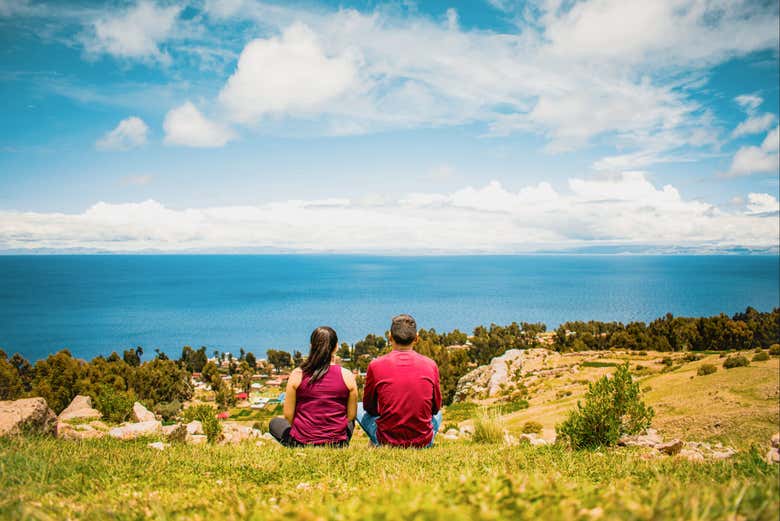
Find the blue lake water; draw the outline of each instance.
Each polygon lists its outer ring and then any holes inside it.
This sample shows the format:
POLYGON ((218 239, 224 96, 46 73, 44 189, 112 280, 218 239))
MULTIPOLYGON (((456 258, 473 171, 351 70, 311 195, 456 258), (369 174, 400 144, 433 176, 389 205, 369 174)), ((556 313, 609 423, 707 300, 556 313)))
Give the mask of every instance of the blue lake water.
POLYGON ((323 323, 335 327, 343 341, 354 342, 370 332, 383 334, 392 316, 405 311, 415 316, 420 327, 470 331, 478 324, 542 321, 552 328, 567 320, 651 320, 668 312, 685 317, 738 312, 750 305, 765 312, 780 305, 779 279, 780 262, 777 256, 499 256, 389 257, 327 255, 155 255, 79 256, 0 256, 0 348, 35 360, 67 346, 75 356, 90 358, 141 344, 149 357, 156 347, 177 357, 183 345, 237 353, 240 346, 263 357, 267 348, 306 349, 310 330, 323 323))

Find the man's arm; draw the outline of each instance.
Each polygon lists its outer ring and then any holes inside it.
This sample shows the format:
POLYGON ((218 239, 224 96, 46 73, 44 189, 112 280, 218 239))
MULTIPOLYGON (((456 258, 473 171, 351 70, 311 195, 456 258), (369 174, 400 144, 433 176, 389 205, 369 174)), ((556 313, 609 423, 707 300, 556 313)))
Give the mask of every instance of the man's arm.
POLYGON ((438 413, 442 406, 442 398, 440 384, 439 373, 438 366, 434 365, 433 397, 432 398, 432 414, 434 415, 438 413))
POLYGON ((364 387, 363 400, 363 409, 369 414, 373 416, 379 416, 377 404, 376 385, 371 365, 369 363, 364 387))

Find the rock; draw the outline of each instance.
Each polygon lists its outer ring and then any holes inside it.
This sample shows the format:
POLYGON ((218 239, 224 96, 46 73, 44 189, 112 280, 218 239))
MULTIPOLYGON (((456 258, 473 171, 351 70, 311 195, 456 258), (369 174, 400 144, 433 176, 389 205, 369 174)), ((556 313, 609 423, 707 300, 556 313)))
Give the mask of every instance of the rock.
POLYGON ((173 424, 169 425, 163 425, 162 428, 162 433, 164 436, 168 436, 172 434, 181 424, 173 424))
POLYGON ((700 451, 693 449, 683 448, 678 454, 678 456, 692 462, 704 462, 704 457, 700 451))
POLYGON ((504 436, 504 444, 510 446, 514 446, 519 444, 519 442, 518 438, 511 434, 505 431, 504 436))
POLYGON ((81 395, 77 395, 65 409, 60 414, 58 418, 60 422, 77 419, 100 419, 102 415, 99 410, 93 409, 91 397, 81 395))
POLYGON ((89 422, 89 425, 95 429, 102 431, 108 431, 109 429, 108 425, 103 422, 99 420, 96 420, 89 422))
POLYGON ((632 446, 649 447, 653 448, 663 443, 663 439, 657 432, 655 429, 647 429, 645 434, 628 436, 621 437, 618 441, 618 445, 627 446, 632 446))
POLYGON ((165 450, 169 445, 165 443, 161 442, 157 441, 159 442, 153 442, 148 444, 147 446, 154 449, 161 451, 165 450))
POLYGON ((771 438, 771 443, 772 447, 776 448, 780 448, 780 433, 775 433, 771 438))
POLYGON ((443 435, 443 439, 456 440, 459 438, 460 433, 461 432, 454 428, 449 428, 443 435))
POLYGON ((136 422, 143 422, 156 421, 156 418, 154 414, 146 408, 139 402, 135 402, 133 406, 132 416, 136 422))
POLYGON ((9 401, 0 401, 0 436, 38 433, 47 434, 53 434, 56 428, 57 418, 44 399, 40 397, 9 401))
POLYGON ((222 444, 236 444, 253 437, 253 428, 234 423, 224 422, 223 424, 222 437, 219 442, 222 444))
POLYGON ((57 437, 62 439, 71 440, 100 439, 106 436, 106 432, 95 428, 88 424, 81 424, 73 425, 66 422, 59 422, 57 425, 57 437))
POLYGON ((114 428, 109 431, 109 435, 112 437, 123 440, 129 440, 145 436, 150 436, 160 434, 162 433, 162 422, 156 421, 150 421, 126 424, 126 425, 114 428))
POLYGON ((532 433, 524 433, 520 435, 520 441, 525 440, 533 446, 543 446, 549 444, 546 440, 532 433))
POLYGON ((670 456, 678 454, 683 448, 683 441, 676 439, 668 442, 658 444, 654 447, 659 451, 670 456))
POLYGON ((474 433, 474 426, 471 424, 467 424, 460 426, 460 430, 461 436, 472 436, 474 433))
POLYGON ((203 435, 192 435, 188 434, 186 437, 186 443, 194 445, 199 445, 206 444, 208 440, 207 441, 207 436, 203 435))
MULTIPOLYGON (((562 357, 559 353, 543 348, 533 348, 524 350, 510 349, 501 356, 493 358, 488 365, 481 366, 461 377, 456 388, 455 401, 459 401, 471 398, 481 399, 495 396, 502 392, 516 387, 521 378, 532 372, 536 372, 554 365, 562 357)), ((569 370, 562 367, 552 370, 552 372, 569 370)))
POLYGON ((193 434, 197 435, 204 434, 202 424, 199 420, 194 420, 186 425, 187 433, 189 434, 193 434))
POLYGON ((262 434, 261 438, 265 440, 272 441, 276 441, 276 439, 270 433, 266 432, 267 433, 262 434))
POLYGON ((716 460, 721 460, 730 458, 738 452, 734 449, 730 448, 726 448, 722 450, 715 450, 711 452, 710 457, 716 460))
POLYGON ((766 455, 766 461, 771 464, 780 464, 780 451, 777 447, 773 447, 769 449, 766 455))

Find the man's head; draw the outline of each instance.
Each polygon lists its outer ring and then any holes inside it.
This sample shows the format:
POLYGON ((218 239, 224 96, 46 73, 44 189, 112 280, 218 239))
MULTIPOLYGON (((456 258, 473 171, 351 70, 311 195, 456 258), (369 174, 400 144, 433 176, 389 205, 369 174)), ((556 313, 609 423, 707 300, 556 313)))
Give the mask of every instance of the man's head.
POLYGON ((407 314, 402 314, 393 318, 390 330, 390 337, 391 342, 400 347, 407 347, 412 345, 417 339, 417 325, 415 319, 411 316, 407 314))

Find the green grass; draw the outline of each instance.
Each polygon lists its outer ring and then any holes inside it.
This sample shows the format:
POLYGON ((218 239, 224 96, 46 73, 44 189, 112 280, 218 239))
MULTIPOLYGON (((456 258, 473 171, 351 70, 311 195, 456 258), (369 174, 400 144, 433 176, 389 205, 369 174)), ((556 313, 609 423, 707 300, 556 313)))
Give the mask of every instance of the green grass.
POLYGON ((594 367, 598 368, 607 367, 616 367, 621 364, 614 362, 591 361, 586 361, 581 363, 581 367, 594 367))
POLYGON ((602 519, 730 519, 777 520, 779 511, 778 469, 763 462, 758 452, 747 450, 730 461, 699 464, 665 456, 646 460, 637 449, 574 452, 558 447, 479 445, 463 441, 445 443, 428 450, 370 449, 361 437, 347 449, 286 449, 272 444, 229 446, 173 446, 162 453, 146 447, 145 441, 121 442, 108 439, 79 442, 31 438, 0 441, 0 519, 101 519, 134 520, 149 517, 160 519, 264 519, 337 520, 359 519, 406 520, 590 519, 593 509, 603 509, 602 519))

